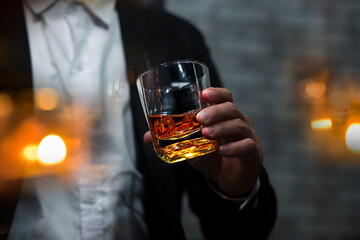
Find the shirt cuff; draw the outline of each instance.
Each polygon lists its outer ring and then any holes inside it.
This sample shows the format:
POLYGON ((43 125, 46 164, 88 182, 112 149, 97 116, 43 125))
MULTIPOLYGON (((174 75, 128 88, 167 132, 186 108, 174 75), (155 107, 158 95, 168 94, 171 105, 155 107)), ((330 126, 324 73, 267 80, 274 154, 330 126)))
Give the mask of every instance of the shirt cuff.
MULTIPOLYGON (((258 177, 254 187, 248 196, 244 197, 235 198, 226 196, 225 194, 214 181, 208 178, 206 178, 206 179, 208 183, 215 193, 216 193, 222 198, 226 200, 240 205, 239 207, 239 211, 243 210, 256 196, 260 187, 260 182, 259 177, 258 177)), ((254 207, 256 204, 256 200, 254 203, 254 207)))

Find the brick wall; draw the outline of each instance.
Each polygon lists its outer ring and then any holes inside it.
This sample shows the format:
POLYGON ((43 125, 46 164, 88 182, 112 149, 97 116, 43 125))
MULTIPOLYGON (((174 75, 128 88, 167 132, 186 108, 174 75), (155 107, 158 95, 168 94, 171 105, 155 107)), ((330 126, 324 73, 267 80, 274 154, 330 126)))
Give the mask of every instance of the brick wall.
MULTIPOLYGON (((270 239, 360 239, 360 155, 348 153, 342 140, 333 138, 333 133, 313 133, 309 127, 308 107, 297 94, 298 80, 325 69, 329 71, 329 80, 332 84, 328 92, 336 86, 345 89, 351 81, 359 86, 360 54, 360 0, 333 1, 329 0, 274 0, 270 1, 234 0, 181 0, 165 0, 165 9, 190 21, 203 32, 219 72, 227 88, 232 89, 237 105, 253 119, 256 128, 262 139, 265 155, 265 164, 277 193, 279 205, 278 217, 275 228, 270 239)), ((195 227, 198 223, 188 213, 183 217, 189 239, 203 239, 195 227)), ((360 100, 359 92, 352 86, 354 99, 360 100)), ((348 103, 342 98, 337 97, 334 102, 348 103)))

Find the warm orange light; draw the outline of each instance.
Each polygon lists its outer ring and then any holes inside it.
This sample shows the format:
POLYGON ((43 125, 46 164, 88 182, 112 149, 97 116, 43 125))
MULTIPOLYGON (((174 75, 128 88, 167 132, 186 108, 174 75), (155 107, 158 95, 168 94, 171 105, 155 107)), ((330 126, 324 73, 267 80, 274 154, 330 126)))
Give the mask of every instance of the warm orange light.
POLYGON ((49 135, 42 139, 42 140, 39 145, 37 153, 39 158, 39 161, 44 164, 48 165, 55 164, 62 162, 65 158, 67 153, 66 146, 63 140, 59 136, 55 135, 49 135))
POLYGON ((328 118, 323 118, 325 119, 318 119, 311 121, 311 126, 313 130, 324 130, 332 128, 332 120, 328 118))
POLYGON ((12 114, 13 110, 13 103, 11 98, 8 94, 2 93, 0 93, 0 118, 8 117, 8 116, 12 114))
POLYGON ((323 97, 326 91, 326 86, 325 82, 319 81, 315 81, 317 82, 310 82, 305 85, 305 91, 309 97, 317 99, 323 97))
POLYGON ((34 161, 38 159, 38 153, 37 155, 38 147, 38 146, 34 144, 30 144, 32 145, 28 145, 23 149, 22 153, 25 158, 31 161, 34 161))
POLYGON ((38 90, 37 89, 35 96, 35 101, 37 108, 41 109, 42 110, 53 110, 58 106, 59 102, 59 98, 58 94, 56 90, 51 88, 42 88, 38 90))
POLYGON ((360 153, 360 123, 354 123, 350 125, 349 125, 348 129, 347 127, 345 138, 346 144, 349 150, 354 151, 352 152, 360 153))

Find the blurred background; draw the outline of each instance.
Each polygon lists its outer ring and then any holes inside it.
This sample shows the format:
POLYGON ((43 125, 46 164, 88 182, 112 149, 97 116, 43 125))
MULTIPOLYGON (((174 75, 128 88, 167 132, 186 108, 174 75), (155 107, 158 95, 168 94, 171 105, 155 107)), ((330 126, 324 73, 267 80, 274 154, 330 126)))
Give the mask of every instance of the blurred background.
MULTIPOLYGON (((360 64, 360 1, 356 0, 333 1, 329 0, 274 0, 270 1, 232 0, 181 0, 143 0, 144 7, 166 10, 194 24, 204 35, 219 73, 226 87, 232 90, 237 105, 251 117, 262 140, 265 156, 265 164, 278 197, 278 217, 270 239, 360 239, 360 64)), ((203 239, 197 229, 197 223, 187 209, 183 219, 189 239, 198 240, 203 239)))
MULTIPOLYGON (((360 54, 360 0, 333 1, 329 0, 271 0, 220 0, 119 0, 138 4, 146 8, 169 12, 192 23, 202 32, 224 85, 233 92, 235 102, 253 121, 256 129, 262 140, 265 158, 264 163, 278 198, 278 216, 270 240, 299 239, 356 240, 360 238, 360 54)), ((51 164, 64 161, 66 155, 78 156, 80 147, 85 144, 78 136, 83 136, 90 124, 86 124, 77 132, 72 128, 79 121, 86 123, 96 116, 97 112, 84 121, 84 112, 80 111, 81 107, 66 108, 61 111, 47 111, 56 109, 58 97, 51 99, 55 94, 49 89, 42 89, 35 100, 37 106, 47 118, 62 121, 64 125, 61 131, 47 122, 40 122, 31 117, 10 138, 15 144, 11 145, 7 140, 0 144, 0 152, 21 152, 23 161, 32 161, 27 171, 28 177, 37 177, 45 171, 65 171, 78 168, 65 161, 61 168, 53 168, 51 164), (53 151, 54 146, 66 144, 69 148, 57 153, 55 159, 49 157, 45 150, 40 157, 41 149, 53 151), (19 139, 23 139, 23 132, 36 145, 27 145, 23 150, 19 139), (55 129, 59 136, 44 136, 55 129)), ((183 221, 188 240, 203 240, 198 223, 188 208, 185 197, 183 221)), ((29 107, 13 108, 8 95, 0 94, 0 119, 14 111, 21 115, 28 115, 29 107)), ((4 121, 0 121, 0 136, 5 136, 20 119, 14 119, 8 127, 4 121)), ((5 162, 0 168, 0 177, 5 177, 11 162, 5 162)), ((0 194, 6 194, 6 186, 0 185, 0 194)))

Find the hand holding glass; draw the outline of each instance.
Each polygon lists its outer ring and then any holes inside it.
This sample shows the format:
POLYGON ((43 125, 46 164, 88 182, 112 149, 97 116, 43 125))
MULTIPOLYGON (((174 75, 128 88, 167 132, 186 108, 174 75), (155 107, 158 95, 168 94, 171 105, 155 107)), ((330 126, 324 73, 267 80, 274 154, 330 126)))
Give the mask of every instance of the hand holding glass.
POLYGON ((178 162, 207 154, 216 151, 217 147, 217 141, 208 139, 202 136, 201 132, 202 126, 196 121, 196 114, 201 110, 209 105, 202 97, 202 91, 210 86, 209 72, 207 66, 197 61, 189 60, 182 60, 173 62, 162 64, 153 68, 142 74, 137 79, 137 86, 142 104, 148 123, 152 137, 155 151, 160 158, 168 163, 178 162))

